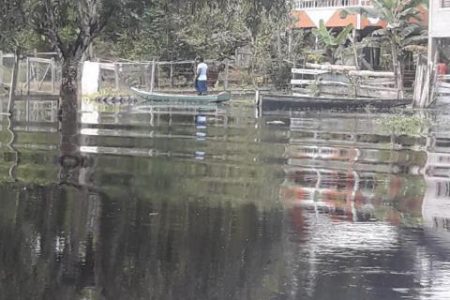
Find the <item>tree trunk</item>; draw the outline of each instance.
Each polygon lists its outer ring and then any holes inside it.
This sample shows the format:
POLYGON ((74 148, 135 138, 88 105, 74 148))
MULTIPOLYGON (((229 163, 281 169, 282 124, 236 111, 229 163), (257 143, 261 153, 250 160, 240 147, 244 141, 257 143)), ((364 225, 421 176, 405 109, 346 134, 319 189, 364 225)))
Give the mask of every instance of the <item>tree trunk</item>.
POLYGON ((60 174, 59 182, 71 182, 76 181, 77 175, 77 171, 82 159, 79 149, 78 118, 78 66, 80 59, 72 58, 66 58, 62 60, 62 79, 60 93, 60 104, 59 108, 60 128, 60 154, 59 159, 62 168, 60 174))

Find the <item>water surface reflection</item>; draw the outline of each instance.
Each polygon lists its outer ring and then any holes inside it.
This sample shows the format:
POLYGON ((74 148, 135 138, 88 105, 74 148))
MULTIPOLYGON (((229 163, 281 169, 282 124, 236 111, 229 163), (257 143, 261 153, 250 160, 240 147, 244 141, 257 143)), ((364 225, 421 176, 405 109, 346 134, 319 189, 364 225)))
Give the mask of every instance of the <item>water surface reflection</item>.
POLYGON ((432 123, 426 134, 419 136, 393 136, 378 122, 379 114, 305 113, 292 116, 269 116, 256 118, 252 107, 239 105, 206 110, 107 106, 85 103, 79 116, 78 135, 69 140, 81 155, 80 161, 61 163, 59 122, 52 115, 52 103, 36 102, 34 110, 24 113, 24 106, 18 104, 16 117, 9 129, 7 119, 2 118, 1 145, 0 252, 0 299, 446 299, 450 297, 450 203, 448 115, 431 113, 432 123), (69 167, 71 176, 61 179, 69 167))

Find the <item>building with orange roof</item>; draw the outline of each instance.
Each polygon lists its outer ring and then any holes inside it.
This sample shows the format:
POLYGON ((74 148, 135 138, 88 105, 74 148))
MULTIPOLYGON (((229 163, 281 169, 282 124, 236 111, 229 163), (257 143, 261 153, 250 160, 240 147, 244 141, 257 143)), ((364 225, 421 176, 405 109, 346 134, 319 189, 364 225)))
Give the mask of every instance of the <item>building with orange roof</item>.
MULTIPOLYGON (((323 20, 327 28, 340 28, 345 27, 348 25, 353 25, 354 29, 358 31, 364 31, 368 33, 376 29, 386 27, 386 22, 377 18, 372 18, 364 16, 360 14, 348 14, 345 16, 341 13, 345 10, 351 8, 356 8, 371 7, 372 5, 370 0, 295 0, 292 14, 296 20, 293 28, 302 29, 309 29, 319 27, 320 20, 323 20)), ((424 6, 419 6, 421 23, 428 24, 428 11, 424 6)), ((450 0, 431 0, 435 1, 447 2, 450 4, 450 0)))
POLYGON ((384 22, 376 18, 368 18, 359 14, 343 16, 341 14, 342 11, 348 8, 367 7, 371 7, 370 0, 298 0, 294 2, 294 7, 293 16, 297 18, 297 21, 295 25, 296 28, 303 29, 318 27, 322 19, 328 28, 337 28, 344 27, 351 24, 357 30, 362 30, 368 27, 382 27, 386 25, 384 22))

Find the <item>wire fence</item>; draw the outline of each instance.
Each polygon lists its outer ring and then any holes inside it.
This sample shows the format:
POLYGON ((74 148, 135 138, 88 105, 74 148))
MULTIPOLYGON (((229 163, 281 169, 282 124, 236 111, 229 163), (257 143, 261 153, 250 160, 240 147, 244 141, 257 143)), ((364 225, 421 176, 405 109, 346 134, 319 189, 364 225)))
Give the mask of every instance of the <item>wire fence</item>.
MULTIPOLYGON (((43 93, 56 93, 61 81, 61 69, 52 55, 48 53, 45 53, 48 58, 32 56, 21 57, 18 64, 18 68, 16 88, 16 93, 24 94, 32 92, 43 93)), ((4 54, 0 52, 0 84, 8 87, 11 85, 12 73, 15 59, 14 54, 4 54)))
MULTIPOLYGON (((100 63, 100 89, 127 89, 132 86, 149 90, 158 90, 162 91, 173 90, 192 90, 194 87, 197 62, 193 61, 154 61, 150 62, 124 62, 100 63)), ((236 64, 235 61, 219 61, 207 60, 208 68, 208 89, 213 91, 228 90, 239 90, 252 89, 257 86, 270 84, 270 76, 251 74, 248 67, 243 67, 236 64)))
MULTIPOLYGON (((193 60, 179 61, 100 61, 98 78, 92 78, 98 81, 98 91, 112 89, 122 91, 127 91, 132 87, 155 91, 194 91, 197 62, 193 60)), ((263 72, 255 73, 248 64, 249 58, 245 53, 239 53, 235 60, 206 60, 208 67, 208 90, 213 91, 220 91, 224 90, 235 91, 253 90, 259 88, 272 86, 274 76, 269 72, 263 72)), ((34 56, 24 56, 20 58, 18 65, 18 71, 16 89, 17 94, 43 93, 50 94, 58 94, 61 81, 61 67, 55 58, 56 54, 48 53, 39 56, 39 53, 34 53, 34 56)), ((0 50, 0 86, 10 87, 15 58, 13 54, 3 54, 0 50)), ((85 74, 80 73, 81 79, 85 74)))

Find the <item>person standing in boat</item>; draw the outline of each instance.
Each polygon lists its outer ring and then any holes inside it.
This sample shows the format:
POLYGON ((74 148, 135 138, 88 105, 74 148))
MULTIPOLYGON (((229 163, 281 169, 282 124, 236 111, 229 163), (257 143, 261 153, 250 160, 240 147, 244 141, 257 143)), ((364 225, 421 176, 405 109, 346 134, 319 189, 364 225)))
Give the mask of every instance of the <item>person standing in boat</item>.
POLYGON ((208 67, 203 58, 201 56, 199 59, 199 63, 197 67, 197 72, 196 76, 195 85, 198 95, 206 95, 207 93, 207 73, 208 67))

